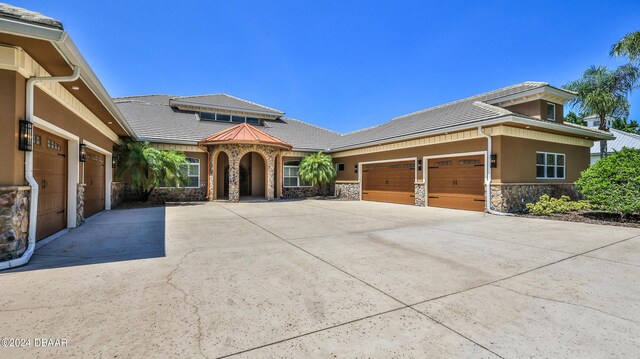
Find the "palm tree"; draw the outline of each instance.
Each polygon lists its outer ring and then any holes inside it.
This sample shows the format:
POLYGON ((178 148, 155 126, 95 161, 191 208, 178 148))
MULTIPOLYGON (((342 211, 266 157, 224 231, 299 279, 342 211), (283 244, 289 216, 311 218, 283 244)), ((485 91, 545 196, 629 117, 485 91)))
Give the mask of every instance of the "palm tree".
POLYGON ((620 41, 613 45, 610 51, 610 56, 623 57, 627 57, 631 63, 640 64, 640 31, 636 31, 628 34, 623 37, 620 41))
MULTIPOLYGON (((592 66, 585 71, 582 78, 568 83, 565 88, 577 93, 577 97, 573 100, 571 104, 577 107, 581 113, 598 115, 600 122, 599 130, 608 131, 606 120, 607 115, 620 118, 627 118, 629 114, 629 109, 630 105, 628 99, 629 94, 637 83, 640 75, 638 69, 631 65, 624 65, 615 70, 611 70, 604 66, 592 66)), ((607 141, 600 141, 601 153, 601 157, 605 157, 607 152, 607 141)))
POLYGON ((305 156, 301 161, 299 166, 298 175, 303 182, 308 183, 314 186, 318 186, 318 190, 324 198, 326 194, 322 187, 332 182, 336 176, 336 170, 333 163, 332 158, 328 155, 321 152, 305 156))
POLYGON ((176 151, 162 151, 149 147, 149 142, 139 142, 132 139, 125 139, 122 144, 116 147, 116 154, 120 160, 120 164, 117 169, 116 174, 117 178, 123 178, 128 176, 128 182, 132 191, 136 193, 142 193, 142 199, 146 201, 149 197, 153 189, 162 185, 173 186, 181 186, 188 183, 186 158, 184 154, 176 151))

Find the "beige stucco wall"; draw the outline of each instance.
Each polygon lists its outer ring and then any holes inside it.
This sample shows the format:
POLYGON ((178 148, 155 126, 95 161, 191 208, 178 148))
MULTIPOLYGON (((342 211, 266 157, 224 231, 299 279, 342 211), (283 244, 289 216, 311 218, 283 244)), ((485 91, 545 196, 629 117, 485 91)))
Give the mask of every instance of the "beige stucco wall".
POLYGON ((252 196, 265 196, 265 161, 260 154, 256 153, 251 153, 251 186, 252 196))
POLYGON ((0 70, 0 162, 3 168, 0 172, 0 186, 25 185, 24 172, 24 154, 18 150, 18 127, 19 120, 24 119, 25 106, 24 102, 25 82, 21 76, 16 72, 7 70, 0 70))
MULTIPOLYGON (((547 119, 547 110, 546 108, 548 101, 544 100, 537 100, 510 106, 505 106, 505 108, 516 113, 523 114, 532 117, 545 120, 547 119)), ((556 107, 556 122, 561 123, 563 122, 563 104, 554 103, 556 107)))

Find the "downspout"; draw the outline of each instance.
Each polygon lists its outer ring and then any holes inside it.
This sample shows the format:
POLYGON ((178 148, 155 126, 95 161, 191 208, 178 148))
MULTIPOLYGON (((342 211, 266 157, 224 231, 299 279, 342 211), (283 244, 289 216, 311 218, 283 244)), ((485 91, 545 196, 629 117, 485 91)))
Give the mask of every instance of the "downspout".
MULTIPOLYGON (((30 259, 34 251, 36 242, 36 232, 39 186, 34 177, 33 168, 33 152, 29 151, 25 153, 25 177, 28 183, 31 188, 28 233, 28 244, 27 249, 21 257, 0 263, 0 270, 20 266, 26 264, 30 259)), ((74 66, 74 70, 73 74, 69 76, 51 77, 32 77, 27 80, 26 85, 26 102, 25 117, 27 121, 33 124, 34 100, 34 88, 36 83, 41 82, 68 82, 77 80, 80 75, 80 70, 78 66, 74 66)))
MULTIPOLYGON (((494 215, 509 216, 514 216, 510 213, 506 213, 498 211, 491 209, 491 179, 492 181, 491 167, 490 163, 485 163, 486 172, 485 183, 486 199, 486 203, 485 208, 486 212, 494 215)), ((477 130, 480 135, 487 138, 487 160, 489 160, 492 153, 492 137, 483 132, 482 126, 478 126, 477 130)))

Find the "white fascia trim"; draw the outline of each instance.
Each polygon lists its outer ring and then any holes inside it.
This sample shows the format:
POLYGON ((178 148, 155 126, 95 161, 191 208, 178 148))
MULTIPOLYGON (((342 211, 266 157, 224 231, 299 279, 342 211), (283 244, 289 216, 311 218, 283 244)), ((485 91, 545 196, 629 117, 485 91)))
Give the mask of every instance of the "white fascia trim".
POLYGON ((491 119, 479 120, 455 126, 443 127, 436 129, 412 134, 396 136, 396 137, 343 147, 328 149, 329 153, 339 152, 390 143, 427 137, 465 130, 475 130, 479 124, 484 127, 512 122, 538 127, 545 128, 581 136, 605 140, 611 140, 615 138, 612 134, 595 133, 590 130, 586 130, 575 128, 549 121, 531 119, 520 117, 516 115, 506 115, 497 117, 491 119))
POLYGON ((65 31, 58 41, 54 42, 55 47, 68 62, 81 68, 81 79, 104 106, 116 121, 130 136, 134 136, 134 132, 129 125, 111 97, 106 90, 67 33, 65 31))
POLYGON ((538 94, 547 93, 563 98, 567 102, 572 100, 576 98, 576 95, 570 92, 561 90, 548 86, 537 88, 521 92, 506 96, 491 99, 491 100, 483 101, 492 104, 513 100, 538 94))
MULTIPOLYGON (((105 199, 104 203, 105 207, 104 210, 111 210, 111 190, 113 174, 112 173, 113 170, 112 165, 112 152, 106 150, 88 141, 83 140, 83 144, 84 144, 90 149, 105 155, 105 199)), ((83 166, 84 169, 84 163, 83 166)))
POLYGON ((390 159, 373 161, 359 162, 358 165, 358 176, 359 190, 360 196, 359 200, 362 200, 363 194, 363 188, 362 177, 363 173, 362 169, 362 165, 368 164, 383 163, 393 162, 408 161, 414 161, 414 183, 417 182, 417 175, 418 167, 417 163, 418 157, 407 157, 409 158, 390 159))
POLYGON ((57 41, 61 38, 64 31, 53 27, 24 22, 22 21, 5 18, 0 18, 0 32, 32 38, 41 39, 51 41, 57 41))

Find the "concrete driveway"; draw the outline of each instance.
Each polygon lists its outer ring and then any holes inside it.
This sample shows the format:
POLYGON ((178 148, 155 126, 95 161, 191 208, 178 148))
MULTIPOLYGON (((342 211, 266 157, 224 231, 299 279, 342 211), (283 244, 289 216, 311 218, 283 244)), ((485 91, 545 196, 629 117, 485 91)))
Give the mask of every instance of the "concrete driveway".
POLYGON ((97 215, 79 228, 40 248, 28 266, 0 274, 0 337, 32 339, 31 347, 0 348, 0 358, 63 357, 242 357, 430 357, 517 358, 528 357, 623 358, 640 357, 640 231, 636 229, 485 215, 480 213, 367 202, 319 201, 310 200, 263 203, 209 203, 190 206, 111 211, 97 215), (67 347, 34 347, 34 338, 66 339, 67 347))

